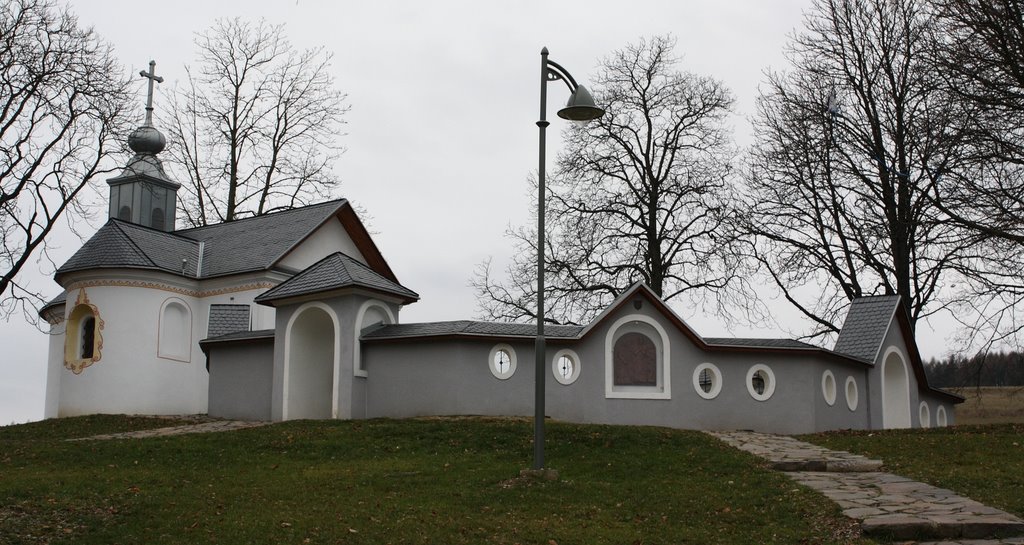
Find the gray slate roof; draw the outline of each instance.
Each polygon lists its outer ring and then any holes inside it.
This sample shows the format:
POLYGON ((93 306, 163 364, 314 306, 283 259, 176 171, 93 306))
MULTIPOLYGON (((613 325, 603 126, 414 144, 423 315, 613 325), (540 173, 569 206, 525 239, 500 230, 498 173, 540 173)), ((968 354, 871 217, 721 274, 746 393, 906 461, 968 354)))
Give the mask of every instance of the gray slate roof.
POLYGON ((202 277, 211 277, 267 269, 279 258, 346 203, 344 198, 319 204, 204 227, 175 231, 174 234, 195 241, 205 242, 202 277))
POLYGON ((310 206, 208 226, 171 232, 164 232, 115 219, 111 219, 64 264, 58 269, 57 274, 86 269, 118 267, 161 270, 190 278, 205 278, 268 269, 284 254, 347 202, 343 199, 310 206), (199 255, 199 241, 204 243, 201 273, 197 274, 199 255))
POLYGON ((180 188, 180 184, 174 181, 168 176, 163 168, 162 163, 154 153, 136 153, 130 160, 123 170, 115 177, 108 180, 109 184, 116 185, 133 181, 141 177, 146 177, 176 189, 180 188))
MULTIPOLYGON (((533 338, 536 334, 536 324, 528 324, 485 322, 463 320, 455 321, 400 324, 391 324, 373 330, 363 335, 362 339, 388 339, 410 337, 464 336, 511 337, 533 338)), ((584 326, 551 325, 545 325, 545 336, 551 338, 577 338, 584 326)))
POLYGON ((68 294, 66 290, 62 290, 58 295, 49 301, 44 305, 40 309, 40 313, 51 307, 62 305, 66 304, 66 300, 68 294))
POLYGON ((273 339, 275 336, 275 329, 264 329, 260 330, 242 331, 231 333, 216 337, 210 337, 199 342, 202 344, 206 344, 214 342, 224 342, 251 339, 273 339))
POLYGON ((212 338, 238 332, 249 331, 250 327, 250 309, 249 305, 239 304, 214 304, 210 306, 208 330, 207 335, 212 338))
POLYGON ((900 296, 893 295, 857 298, 852 302, 834 348, 833 351, 873 364, 893 316, 900 303, 900 296))
POLYGON ((341 252, 335 252, 271 289, 256 297, 255 302, 262 303, 299 296, 320 293, 348 287, 362 287, 395 295, 411 302, 419 299, 418 294, 386 278, 374 271, 368 266, 341 252))
POLYGON ((742 347, 763 348, 778 348, 801 349, 819 349, 820 347, 796 340, 788 339, 764 338, 712 338, 708 337, 703 339, 709 345, 742 347))

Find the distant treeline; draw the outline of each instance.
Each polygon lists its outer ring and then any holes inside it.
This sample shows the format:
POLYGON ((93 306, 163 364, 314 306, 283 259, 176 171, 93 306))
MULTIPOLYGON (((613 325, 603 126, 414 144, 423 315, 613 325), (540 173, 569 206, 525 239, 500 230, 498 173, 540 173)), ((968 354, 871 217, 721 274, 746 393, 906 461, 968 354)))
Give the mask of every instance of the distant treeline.
POLYGON ((980 353, 970 357, 956 355, 940 360, 933 359, 925 364, 925 370, 930 385, 937 387, 1013 386, 1024 386, 1024 354, 1015 351, 1005 353, 999 352, 980 353))

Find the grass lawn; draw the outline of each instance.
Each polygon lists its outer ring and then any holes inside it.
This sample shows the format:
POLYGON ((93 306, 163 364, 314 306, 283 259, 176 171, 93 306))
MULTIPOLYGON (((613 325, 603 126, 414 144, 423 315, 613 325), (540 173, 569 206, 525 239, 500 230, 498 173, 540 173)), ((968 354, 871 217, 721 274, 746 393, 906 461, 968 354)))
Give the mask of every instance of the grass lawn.
POLYGON ((87 417, 0 428, 0 543, 296 543, 394 544, 403 543, 642 544, 669 543, 863 543, 834 505, 776 472, 766 470, 754 457, 730 448, 701 433, 654 428, 548 424, 548 462, 562 472, 560 481, 532 481, 515 478, 530 463, 532 426, 528 420, 486 418, 292 422, 226 433, 129 440, 65 442, 62 438, 154 426, 147 418, 87 417))
POLYGON ((864 432, 834 432, 804 436, 800 438, 832 449, 839 449, 883 459, 887 471, 949 489, 981 502, 1024 517, 1024 424, 1001 424, 981 426, 959 426, 937 429, 864 432))

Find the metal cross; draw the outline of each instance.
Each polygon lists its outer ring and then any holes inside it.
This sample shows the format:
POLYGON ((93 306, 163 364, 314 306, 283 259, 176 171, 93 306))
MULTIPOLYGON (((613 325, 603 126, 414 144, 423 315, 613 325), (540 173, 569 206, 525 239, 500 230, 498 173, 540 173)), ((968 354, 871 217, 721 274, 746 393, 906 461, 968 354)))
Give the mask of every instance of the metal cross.
POLYGON ((148 86, 148 92, 146 110, 146 115, 145 126, 152 126, 153 99, 154 87, 154 83, 161 83, 165 80, 163 78, 155 75, 155 60, 151 60, 149 63, 149 71, 140 71, 140 76, 149 79, 148 86))

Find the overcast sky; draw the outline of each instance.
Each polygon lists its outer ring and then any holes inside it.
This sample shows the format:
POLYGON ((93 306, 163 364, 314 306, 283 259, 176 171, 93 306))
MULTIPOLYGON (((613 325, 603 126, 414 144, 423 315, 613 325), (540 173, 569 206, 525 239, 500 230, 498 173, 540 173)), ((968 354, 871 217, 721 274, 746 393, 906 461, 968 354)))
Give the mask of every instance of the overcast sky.
MULTIPOLYGON (((359 2, 179 0, 159 2, 80 0, 69 4, 83 26, 92 26, 114 49, 127 74, 138 74, 153 58, 165 82, 158 88, 155 103, 157 119, 168 109, 165 93, 184 80, 186 66, 194 59, 193 36, 221 17, 238 17, 284 24, 288 38, 299 48, 322 46, 334 54, 331 71, 351 107, 340 143, 348 149, 335 168, 343 181, 338 193, 365 209, 377 244, 402 283, 421 294, 421 301, 402 310, 402 322, 466 319, 476 315, 474 296, 467 283, 475 266, 491 255, 501 267, 511 251, 505 228, 527 222, 536 197, 527 193, 527 177, 536 167, 540 48, 547 46, 554 59, 586 86, 601 57, 642 37, 668 33, 676 36, 683 69, 721 79, 738 98, 733 125, 738 143, 749 144, 749 118, 765 68, 784 68, 783 51, 788 37, 799 24, 811 0, 586 1, 552 2, 363 1, 359 2)), ((42 417, 47 337, 15 318, 0 325, 4 357, 0 361, 0 425, 42 417)), ((550 87, 549 158, 559 151, 561 122, 552 114, 569 93, 559 84, 550 87)), ((730 335, 721 322, 678 305, 674 307, 701 335, 730 335)), ((942 355, 944 332, 932 333, 926 324, 918 330, 924 356, 942 355)), ((45 269, 30 284, 52 296, 60 292, 45 269)), ((65 236, 54 256, 59 266, 81 242, 65 236)), ((786 335, 778 331, 738 328, 732 334, 759 336, 786 335)), ((145 97, 143 79, 138 78, 138 113, 141 122, 145 97)), ((89 235, 106 220, 104 208, 85 231, 89 235)), ((105 201, 106 183, 97 188, 105 201)))

